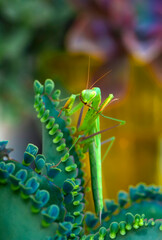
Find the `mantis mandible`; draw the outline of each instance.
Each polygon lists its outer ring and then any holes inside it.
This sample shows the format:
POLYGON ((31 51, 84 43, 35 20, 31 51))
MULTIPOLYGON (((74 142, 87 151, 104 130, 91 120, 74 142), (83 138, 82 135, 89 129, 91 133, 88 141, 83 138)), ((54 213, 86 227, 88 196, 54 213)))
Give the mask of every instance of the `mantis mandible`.
MULTIPOLYGON (((80 102, 74 107, 73 106, 75 99, 78 95, 72 94, 68 100, 65 104, 61 111, 65 110, 67 115, 72 115, 77 111, 83 108, 85 105, 88 106, 88 110, 82 123, 78 128, 78 132, 83 132, 84 134, 79 136, 75 142, 72 147, 77 143, 80 138, 81 140, 80 144, 84 144, 84 149, 88 149, 89 153, 90 166, 91 176, 91 180, 92 190, 95 208, 96 213, 100 219, 101 223, 101 217, 103 206, 102 178, 101 159, 101 133, 107 130, 100 131, 100 115, 104 116, 102 113, 106 106, 111 102, 114 97, 113 94, 109 94, 109 95, 101 105, 101 90, 97 87, 93 87, 95 88, 83 90, 79 95, 80 102)), ((125 121, 120 120, 113 118, 105 116, 107 118, 119 122, 118 126, 125 123, 125 121)), ((113 137, 109 139, 112 145, 115 138, 113 137)))

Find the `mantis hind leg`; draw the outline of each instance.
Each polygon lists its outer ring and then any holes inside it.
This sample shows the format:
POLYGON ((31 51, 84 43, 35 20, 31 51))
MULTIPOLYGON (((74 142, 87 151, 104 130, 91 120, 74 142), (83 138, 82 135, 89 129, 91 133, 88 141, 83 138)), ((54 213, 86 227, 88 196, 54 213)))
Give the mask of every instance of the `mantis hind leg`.
POLYGON ((113 144, 115 140, 115 137, 114 136, 110 138, 101 143, 102 145, 107 143, 108 141, 109 143, 109 145, 101 161, 102 163, 104 161, 113 144))
MULTIPOLYGON (((102 159, 101 160, 102 163, 104 161, 112 146, 115 140, 115 139, 114 135, 113 137, 109 138, 106 140, 102 142, 101 141, 101 145, 105 144, 109 142, 109 145, 102 159)), ((81 144, 85 144, 84 152, 86 152, 87 149, 86 146, 88 147, 88 144, 94 141, 92 138, 94 135, 90 136, 89 137, 89 138, 85 140, 83 140, 79 143, 81 144)))

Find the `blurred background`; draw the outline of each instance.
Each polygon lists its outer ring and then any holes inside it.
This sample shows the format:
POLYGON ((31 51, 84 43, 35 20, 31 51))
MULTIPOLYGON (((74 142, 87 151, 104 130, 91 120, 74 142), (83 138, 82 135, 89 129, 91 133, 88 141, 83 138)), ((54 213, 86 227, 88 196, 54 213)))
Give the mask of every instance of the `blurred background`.
MULTIPOLYGON (((114 135, 117 139, 103 164, 103 176, 104 198, 116 198, 117 192, 122 189, 127 190, 129 185, 134 185, 140 182, 145 182, 149 184, 162 184, 162 59, 162 0, 134 0, 130 1, 126 0, 32 0, 25 1, 10 0, 0 0, 0 140, 9 140, 8 146, 15 149, 10 156, 22 162, 24 150, 29 142, 38 145, 41 150, 41 127, 33 109, 33 82, 36 78, 43 83, 46 78, 54 79, 57 88, 62 90, 61 99, 73 93, 79 93, 86 87, 89 55, 91 60, 90 69, 90 85, 108 71, 112 71, 94 86, 101 87, 102 95, 102 101, 111 93, 119 99, 104 110, 104 115, 126 120, 127 124, 102 134, 102 141, 114 135)), ((111 121, 101 117, 101 130, 115 124, 111 121)), ((102 148, 103 155, 108 146, 104 144, 102 148)), ((87 193, 87 199, 91 202, 91 193, 87 193)), ((89 172, 88 166, 84 171, 89 172)), ((73 121, 77 122, 77 115, 73 121)))

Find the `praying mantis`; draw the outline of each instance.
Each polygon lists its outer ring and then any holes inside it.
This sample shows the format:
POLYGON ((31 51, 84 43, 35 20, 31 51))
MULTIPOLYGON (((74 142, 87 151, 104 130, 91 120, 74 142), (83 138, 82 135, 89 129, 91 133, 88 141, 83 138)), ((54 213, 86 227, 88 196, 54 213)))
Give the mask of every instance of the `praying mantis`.
MULTIPOLYGON (((125 121, 105 116, 102 113, 106 106, 110 104, 110 103, 114 97, 113 94, 109 94, 102 104, 101 101, 101 90, 97 87, 92 88, 83 90, 80 94, 72 94, 63 107, 61 111, 65 111, 68 116, 72 115, 80 109, 82 113, 83 106, 88 106, 88 110, 85 116, 81 125, 80 126, 81 118, 79 118, 78 125, 78 131, 84 134, 79 135, 71 148, 80 140, 80 144, 84 144, 84 149, 89 151, 90 168, 91 174, 91 183, 95 209, 96 213, 99 218, 101 224, 101 218, 103 207, 103 202, 102 179, 102 175, 101 162, 102 164, 101 155, 101 133, 119 125, 125 124, 125 121), (107 118, 118 122, 119 124, 107 129, 100 131, 100 115, 107 118), (75 100, 77 96, 79 96, 80 102, 74 107, 75 100)), ((110 142, 109 146, 104 157, 105 158, 113 143, 116 137, 112 137, 107 140, 107 142, 110 142)))

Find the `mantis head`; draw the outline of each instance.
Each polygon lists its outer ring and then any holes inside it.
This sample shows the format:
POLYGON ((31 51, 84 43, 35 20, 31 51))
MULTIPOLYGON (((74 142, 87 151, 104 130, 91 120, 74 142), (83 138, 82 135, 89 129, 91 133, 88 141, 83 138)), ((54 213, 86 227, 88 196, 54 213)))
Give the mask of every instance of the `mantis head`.
POLYGON ((101 94, 100 88, 94 87, 96 88, 88 89, 82 91, 80 96, 82 100, 83 103, 84 101, 84 104, 87 104, 92 102, 93 99, 93 102, 95 98, 97 102, 97 100, 96 97, 97 99, 98 97, 100 102, 101 94))

